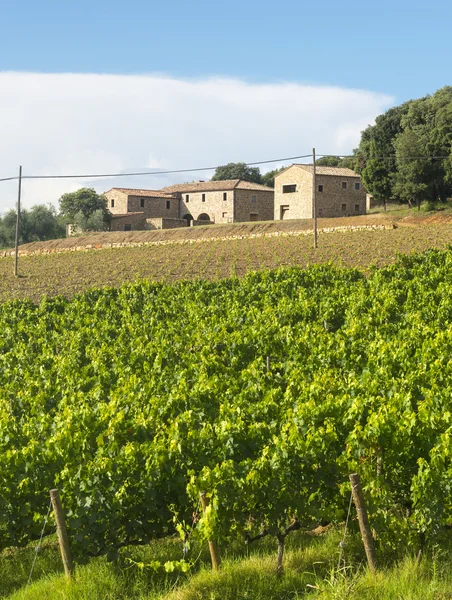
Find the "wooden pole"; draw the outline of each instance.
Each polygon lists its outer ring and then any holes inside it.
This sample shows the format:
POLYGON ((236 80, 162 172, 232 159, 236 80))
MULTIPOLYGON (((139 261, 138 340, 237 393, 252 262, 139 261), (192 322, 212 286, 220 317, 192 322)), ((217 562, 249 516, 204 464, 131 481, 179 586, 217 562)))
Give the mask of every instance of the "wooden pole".
POLYGON ((61 502, 58 489, 53 489, 49 491, 56 522, 58 539, 66 578, 70 579, 74 571, 74 569, 65 521, 63 508, 61 502))
POLYGON ((267 372, 269 372, 271 367, 271 360, 270 356, 267 356, 266 359, 266 366, 267 372))
POLYGON ((314 235, 314 248, 316 249, 318 246, 317 218, 316 194, 316 152, 314 147, 313 149, 313 177, 312 200, 313 223, 314 235))
MULTIPOLYGON (((221 560, 219 550, 216 542, 212 541, 208 541, 209 548, 213 570, 218 570, 221 564, 221 560)), ((208 504, 208 502, 204 492, 200 492, 200 498, 203 514, 205 514, 208 504)))
POLYGON ((356 507, 359 525, 368 563, 370 571, 373 573, 376 571, 377 561, 374 543, 370 529, 366 507, 364 497, 361 486, 359 475, 355 473, 349 475, 352 491, 353 499, 356 507))
POLYGON ((14 270, 14 274, 17 278, 18 274, 18 248, 19 242, 20 220, 20 214, 21 196, 22 174, 22 166, 19 167, 18 192, 17 209, 16 220, 15 243, 15 253, 14 270))

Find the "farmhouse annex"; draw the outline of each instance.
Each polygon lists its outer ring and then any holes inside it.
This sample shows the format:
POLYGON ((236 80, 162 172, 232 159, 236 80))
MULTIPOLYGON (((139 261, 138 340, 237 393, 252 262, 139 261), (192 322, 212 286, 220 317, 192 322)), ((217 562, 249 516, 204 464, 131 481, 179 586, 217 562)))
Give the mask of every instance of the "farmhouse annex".
MULTIPOLYGON (((318 217, 333 217, 366 214, 366 191, 358 174, 347 168, 336 167, 316 166, 316 204, 318 217)), ((275 176, 275 207, 274 220, 299 219, 313 218, 313 165, 294 164, 275 176)))

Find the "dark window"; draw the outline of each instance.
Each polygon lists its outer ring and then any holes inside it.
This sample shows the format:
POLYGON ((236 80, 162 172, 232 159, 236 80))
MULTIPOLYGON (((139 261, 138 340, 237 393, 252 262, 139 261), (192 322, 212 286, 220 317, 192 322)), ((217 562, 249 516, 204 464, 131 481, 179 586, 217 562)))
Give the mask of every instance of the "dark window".
POLYGON ((115 202, 113 198, 111 201, 111 208, 113 208, 115 204, 115 202))
POLYGON ((206 198, 206 194, 204 192, 202 195, 202 202, 205 202, 206 198))
POLYGON ((283 193, 292 193, 296 192, 296 184, 290 184, 286 185, 283 185, 283 193))
POLYGON ((167 200, 166 203, 166 209, 170 209, 171 205, 171 201, 169 200, 167 200))
POLYGON ((323 210, 324 209, 320 208, 318 210, 318 215, 321 216, 323 215, 323 210))
POLYGON ((132 227, 132 225, 130 224, 125 224, 124 227, 124 231, 131 231, 132 227))
POLYGON ((185 197, 185 200, 188 204, 189 200, 189 196, 188 193, 185 197))
POLYGON ((341 209, 342 207, 342 212, 346 212, 347 206, 345 203, 343 203, 341 209))
POLYGON ((250 221, 258 221, 259 219, 259 214, 257 213, 250 213, 250 221))
POLYGON ((223 201, 226 201, 227 199, 227 194, 225 191, 223 194, 223 201))
POLYGON ((360 206, 359 204, 355 204, 355 212, 360 212, 360 206))
POLYGON ((145 200, 146 199, 142 198, 140 200, 140 207, 143 208, 144 208, 145 204, 145 200))
POLYGON ((318 192, 323 192, 323 185, 321 184, 319 185, 318 186, 318 192))
POLYGON ((256 195, 252 195, 252 198, 251 199, 253 203, 256 203, 257 201, 256 195))
POLYGON ((355 186, 355 190, 359 190, 360 188, 360 183, 358 182, 356 182, 354 188, 355 186))
POLYGON ((347 182, 342 182, 342 189, 347 189, 347 182))

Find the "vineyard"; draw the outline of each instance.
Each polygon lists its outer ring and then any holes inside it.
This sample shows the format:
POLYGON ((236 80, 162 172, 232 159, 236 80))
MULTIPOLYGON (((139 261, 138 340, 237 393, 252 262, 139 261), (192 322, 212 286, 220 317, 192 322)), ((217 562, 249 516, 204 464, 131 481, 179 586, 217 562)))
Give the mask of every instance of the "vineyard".
POLYGON ((366 278, 359 270, 325 266, 278 269, 215 282, 198 281, 173 284, 140 283, 86 292, 69 299, 58 297, 35 304, 24 299, 0 305, 0 459, 0 547, 19 546, 39 537, 50 488, 59 487, 65 508, 71 545, 76 557, 115 553, 120 546, 145 543, 178 531, 185 541, 193 534, 225 543, 272 535, 282 546, 289 531, 344 520, 349 500, 348 473, 359 472, 369 501, 369 515, 380 548, 421 548, 451 522, 452 344, 452 251, 433 250, 399 259, 394 265, 371 271, 366 278), (200 512, 199 493, 205 492, 210 504, 204 515, 200 512))

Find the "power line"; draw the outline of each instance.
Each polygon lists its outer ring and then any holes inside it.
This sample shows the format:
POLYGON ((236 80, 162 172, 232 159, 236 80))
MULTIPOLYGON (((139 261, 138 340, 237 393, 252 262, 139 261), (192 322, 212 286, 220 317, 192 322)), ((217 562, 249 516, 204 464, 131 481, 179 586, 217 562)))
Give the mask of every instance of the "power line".
MULTIPOLYGON (((150 176, 157 175, 170 174, 185 173, 215 170, 220 166, 214 166, 212 167, 207 167, 188 169, 183 169, 147 172, 120 173, 98 174, 86 174, 64 175, 23 175, 21 179, 71 179, 82 178, 84 179, 93 178, 128 177, 149 175, 150 176)), ((245 163, 246 166, 252 166, 272 163, 277 162, 286 162, 286 161, 312 157, 311 153, 306 155, 289 157, 245 163)), ((17 180, 18 176, 0 179, 0 182, 5 181, 17 180)))

